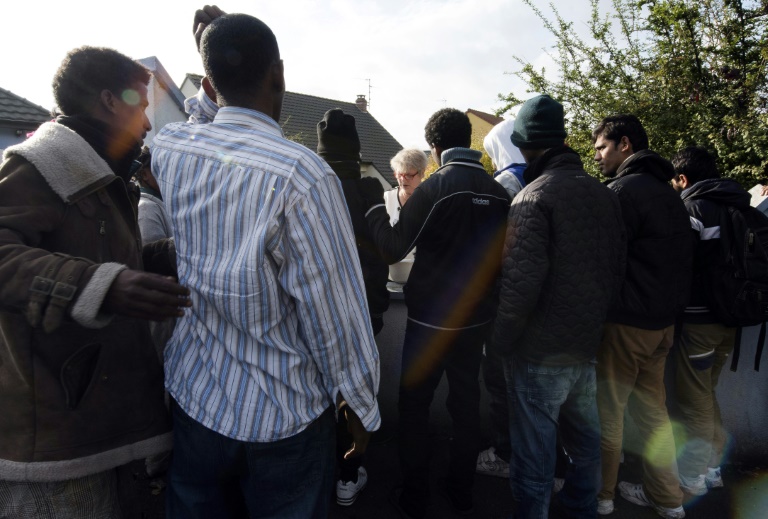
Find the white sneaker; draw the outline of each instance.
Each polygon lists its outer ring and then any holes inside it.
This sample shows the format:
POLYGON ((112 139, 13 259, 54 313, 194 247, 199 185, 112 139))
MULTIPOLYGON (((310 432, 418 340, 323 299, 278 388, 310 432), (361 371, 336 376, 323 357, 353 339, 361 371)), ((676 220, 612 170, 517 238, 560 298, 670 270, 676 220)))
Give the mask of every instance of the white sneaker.
POLYGON ((353 504, 362 490, 365 488, 367 481, 367 473, 364 467, 359 467, 357 482, 346 482, 339 480, 336 485, 336 493, 338 506, 349 506, 353 504))
POLYGON ((626 500, 632 503, 640 506, 651 507, 655 510, 657 514, 666 519, 681 519, 685 517, 685 512, 682 506, 671 508, 663 507, 654 503, 645 495, 641 484, 634 484, 627 482, 619 482, 618 488, 622 497, 626 500))
POLYGON ((553 483, 552 492, 555 493, 559 493, 562 489, 563 488, 565 483, 565 479, 563 478, 554 478, 553 483))
POLYGON ((495 447, 490 447, 490 448, 479 453, 477 458, 476 473, 484 475, 493 476, 505 478, 509 478, 509 464, 495 454, 495 447))
POLYGON ((709 489, 720 488, 725 487, 722 479, 720 467, 713 468, 709 467, 706 475, 705 476, 705 481, 706 485, 709 489))
POLYGON ((700 496, 707 493, 707 487, 705 479, 705 475, 702 474, 695 477, 687 477, 679 473, 680 486, 683 491, 692 496, 700 496))
POLYGON ((613 500, 607 500, 609 499, 604 500, 598 499, 597 514, 600 515, 608 515, 614 513, 614 504, 613 500))

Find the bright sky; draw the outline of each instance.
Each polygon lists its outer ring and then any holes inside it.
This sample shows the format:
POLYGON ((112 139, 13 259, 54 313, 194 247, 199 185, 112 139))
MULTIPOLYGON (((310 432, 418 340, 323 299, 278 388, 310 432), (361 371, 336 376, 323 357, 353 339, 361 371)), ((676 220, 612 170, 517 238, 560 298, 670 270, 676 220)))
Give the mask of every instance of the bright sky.
MULTIPOLYGON (((256 16, 270 26, 276 36, 285 65, 286 85, 289 91, 351 102, 360 94, 368 95, 370 78, 370 112, 404 146, 426 147, 422 130, 431 113, 446 106, 464 110, 471 108, 491 113, 501 106, 496 94, 513 92, 526 97, 524 84, 509 72, 520 69, 514 55, 555 70, 545 52, 555 42, 529 7, 520 0, 284 0, 260 3, 252 0, 221 0, 218 6, 227 12, 242 12, 256 16)), ((187 73, 203 73, 192 35, 192 22, 197 3, 178 0, 135 0, 123 2, 95 1, 21 0, 6 6, 0 37, 3 54, 0 86, 49 110, 53 105, 50 82, 67 50, 83 45, 109 46, 137 59, 155 55, 179 86, 187 73)), ((582 27, 589 12, 588 1, 559 2, 559 12, 582 27)), ((548 2, 537 0, 545 14, 551 14, 548 2)))

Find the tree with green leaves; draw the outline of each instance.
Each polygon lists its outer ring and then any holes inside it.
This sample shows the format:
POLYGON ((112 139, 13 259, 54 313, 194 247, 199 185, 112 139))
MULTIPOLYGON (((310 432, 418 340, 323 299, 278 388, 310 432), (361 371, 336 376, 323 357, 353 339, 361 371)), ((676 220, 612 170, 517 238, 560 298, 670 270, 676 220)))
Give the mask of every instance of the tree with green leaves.
MULTIPOLYGON (((768 177, 768 0, 612 0, 611 16, 601 16, 600 0, 590 0, 591 14, 588 24, 589 36, 585 38, 577 33, 572 22, 564 20, 552 3, 553 18, 546 17, 532 0, 524 0, 556 38, 553 59, 559 69, 558 78, 552 79, 544 69, 538 70, 528 61, 516 58, 523 68, 514 73, 526 82, 529 92, 547 93, 565 104, 569 144, 585 158, 593 156, 591 130, 605 116, 617 113, 635 113, 643 122, 654 150, 667 157, 684 146, 695 144, 706 146, 715 154, 723 175, 739 180, 746 188, 768 177)), ((499 97, 506 103, 497 113, 502 114, 522 101, 511 94, 499 97)), ((600 176, 593 164, 588 166, 595 176, 600 176)))

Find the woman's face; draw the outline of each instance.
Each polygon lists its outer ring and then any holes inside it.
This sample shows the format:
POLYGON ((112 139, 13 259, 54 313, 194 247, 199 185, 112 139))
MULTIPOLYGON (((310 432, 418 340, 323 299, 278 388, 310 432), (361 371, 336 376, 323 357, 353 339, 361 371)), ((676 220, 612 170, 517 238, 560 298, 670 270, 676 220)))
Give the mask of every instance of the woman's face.
POLYGON ((411 169, 404 172, 395 172, 395 176, 399 187, 403 189, 407 196, 411 195, 416 187, 422 182, 423 172, 418 171, 415 169, 411 169))

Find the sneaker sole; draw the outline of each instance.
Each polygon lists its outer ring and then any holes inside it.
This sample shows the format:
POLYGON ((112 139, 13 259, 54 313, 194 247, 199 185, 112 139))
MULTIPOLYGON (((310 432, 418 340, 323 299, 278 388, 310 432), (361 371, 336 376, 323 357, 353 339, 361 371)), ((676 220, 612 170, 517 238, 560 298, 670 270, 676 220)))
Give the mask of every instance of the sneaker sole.
POLYGON ((356 500, 361 492, 365 489, 367 485, 367 480, 366 483, 352 496, 348 498, 344 498, 337 496, 336 501, 338 505, 343 506, 351 506, 356 500))

